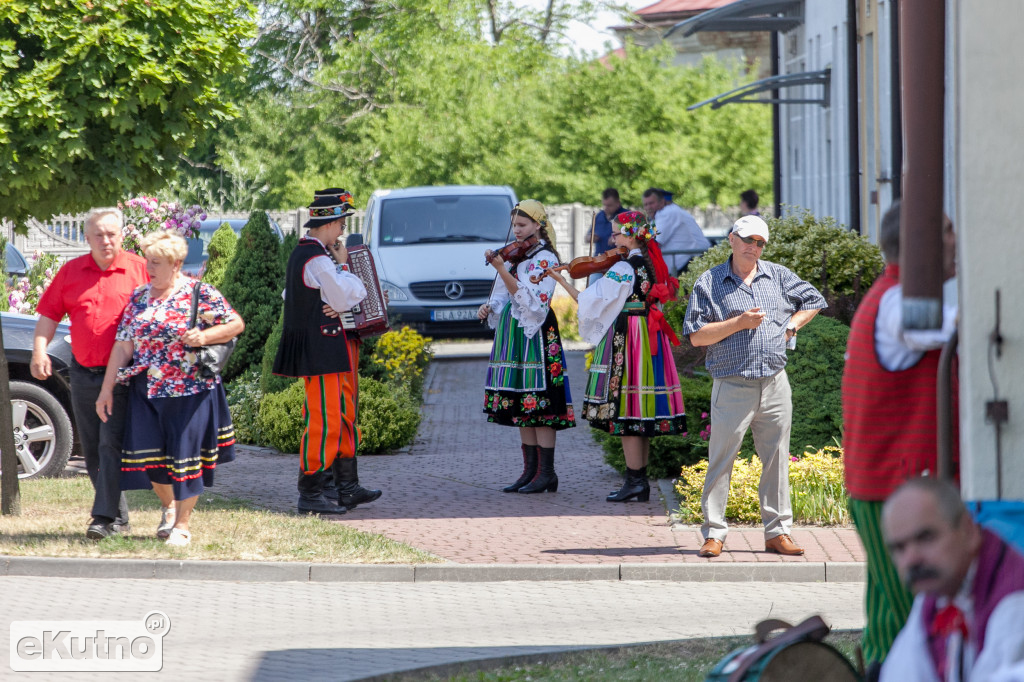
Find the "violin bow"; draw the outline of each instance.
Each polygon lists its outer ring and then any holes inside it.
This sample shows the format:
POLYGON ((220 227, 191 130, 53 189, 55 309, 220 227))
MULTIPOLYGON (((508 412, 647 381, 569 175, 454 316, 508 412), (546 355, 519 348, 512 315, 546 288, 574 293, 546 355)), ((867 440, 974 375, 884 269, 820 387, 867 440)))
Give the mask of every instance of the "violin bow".
MULTIPOLYGON (((518 202, 510 213, 509 225, 506 234, 505 243, 507 244, 513 228, 513 213, 518 205, 518 202)), ((495 286, 500 274, 496 271, 488 297, 487 302, 489 302, 493 296, 495 286)), ((481 320, 482 324, 487 325, 487 320, 481 320)))

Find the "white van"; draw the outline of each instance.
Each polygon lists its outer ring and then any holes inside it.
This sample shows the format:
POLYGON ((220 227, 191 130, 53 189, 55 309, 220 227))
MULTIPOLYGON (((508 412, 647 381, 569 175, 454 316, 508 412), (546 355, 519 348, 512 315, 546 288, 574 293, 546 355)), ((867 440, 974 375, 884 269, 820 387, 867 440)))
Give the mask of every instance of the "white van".
POLYGON ((499 248, 513 238, 509 232, 511 211, 517 202, 515 194, 508 186, 432 186, 375 191, 369 200, 363 224, 363 240, 373 254, 380 283, 389 296, 389 311, 393 325, 406 325, 431 334, 481 334, 489 331, 476 317, 479 306, 488 300, 496 273, 484 260, 485 250, 499 248))

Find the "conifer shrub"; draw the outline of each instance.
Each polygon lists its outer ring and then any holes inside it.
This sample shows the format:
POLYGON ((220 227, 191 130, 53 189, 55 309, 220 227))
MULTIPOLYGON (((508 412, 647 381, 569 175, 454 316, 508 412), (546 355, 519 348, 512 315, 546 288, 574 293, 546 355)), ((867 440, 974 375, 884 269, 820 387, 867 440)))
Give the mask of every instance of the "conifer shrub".
POLYGON ((270 226, 267 214, 262 211, 254 211, 240 234, 234 255, 228 265, 220 290, 245 321, 245 330, 240 336, 234 352, 223 375, 228 380, 238 376, 248 368, 260 366, 266 343, 282 308, 281 292, 284 286, 284 269, 279 256, 280 242, 270 226))
POLYGON ((283 309, 275 325, 267 338, 264 348, 261 362, 260 381, 261 390, 265 393, 276 393, 284 390, 290 386, 295 378, 273 375, 273 366, 283 333, 284 315, 283 309))
POLYGON ((790 351, 786 369, 792 391, 793 417, 790 450, 793 455, 802 454, 806 449, 817 450, 841 442, 843 429, 841 385, 849 327, 839 321, 820 314, 798 332, 796 351, 790 351))
POLYGON ((209 256, 203 274, 202 279, 218 289, 222 286, 227 268, 235 252, 238 236, 231 227, 229 223, 225 222, 213 234, 208 249, 209 256))

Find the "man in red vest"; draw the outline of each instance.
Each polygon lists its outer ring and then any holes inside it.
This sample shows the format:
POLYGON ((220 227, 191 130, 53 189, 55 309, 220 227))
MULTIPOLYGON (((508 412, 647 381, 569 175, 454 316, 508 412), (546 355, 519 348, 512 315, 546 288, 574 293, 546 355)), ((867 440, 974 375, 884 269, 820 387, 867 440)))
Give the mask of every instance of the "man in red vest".
POLYGON ((956 327, 955 244, 951 222, 946 218, 943 235, 946 276, 943 329, 934 331, 903 330, 901 322, 902 292, 899 282, 900 202, 895 202, 883 217, 879 240, 887 266, 861 302, 850 326, 842 388, 844 419, 844 461, 850 511, 867 555, 866 622, 863 634, 864 659, 877 670, 906 619, 911 607, 911 595, 901 582, 887 553, 881 531, 882 504, 903 481, 926 472, 935 472, 937 464, 936 385, 940 350, 956 327))

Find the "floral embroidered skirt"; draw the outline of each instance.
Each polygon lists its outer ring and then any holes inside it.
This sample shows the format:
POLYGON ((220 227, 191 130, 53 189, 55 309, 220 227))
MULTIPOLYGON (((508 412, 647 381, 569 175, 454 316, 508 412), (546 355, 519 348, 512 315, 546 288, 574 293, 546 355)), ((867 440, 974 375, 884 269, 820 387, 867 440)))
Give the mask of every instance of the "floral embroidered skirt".
POLYGON ((660 331, 656 335, 657 355, 652 355, 646 316, 622 314, 595 349, 589 372, 582 414, 592 427, 616 435, 652 437, 662 435, 677 435, 686 431, 685 407, 670 343, 660 331))
POLYGON ((487 372, 484 410, 490 422, 517 427, 549 427, 559 430, 575 426, 575 421, 564 353, 555 315, 550 310, 539 332, 533 338, 527 338, 521 326, 511 315, 511 305, 507 304, 499 318, 487 372))

